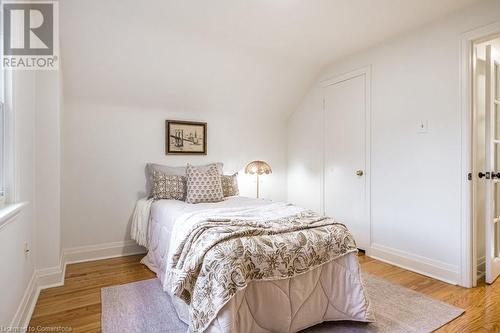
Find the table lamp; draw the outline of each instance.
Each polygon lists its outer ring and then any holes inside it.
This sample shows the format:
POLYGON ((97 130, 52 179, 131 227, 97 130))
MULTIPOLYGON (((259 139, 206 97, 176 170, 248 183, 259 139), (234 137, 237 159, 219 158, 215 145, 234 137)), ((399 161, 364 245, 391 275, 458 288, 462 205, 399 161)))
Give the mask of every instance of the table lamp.
POLYGON ((271 174, 272 170, 269 164, 264 161, 259 160, 255 160, 247 164, 245 168, 245 173, 248 174, 256 174, 257 180, 257 197, 258 199, 260 195, 259 190, 259 176, 265 174, 271 174))

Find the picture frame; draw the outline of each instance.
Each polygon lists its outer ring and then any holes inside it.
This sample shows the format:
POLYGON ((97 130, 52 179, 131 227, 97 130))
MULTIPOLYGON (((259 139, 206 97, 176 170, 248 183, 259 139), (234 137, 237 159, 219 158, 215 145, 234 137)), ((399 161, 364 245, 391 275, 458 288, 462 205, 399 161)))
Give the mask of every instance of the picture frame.
POLYGON ((176 120, 166 120, 166 155, 207 155, 207 123, 205 122, 184 121, 176 120))

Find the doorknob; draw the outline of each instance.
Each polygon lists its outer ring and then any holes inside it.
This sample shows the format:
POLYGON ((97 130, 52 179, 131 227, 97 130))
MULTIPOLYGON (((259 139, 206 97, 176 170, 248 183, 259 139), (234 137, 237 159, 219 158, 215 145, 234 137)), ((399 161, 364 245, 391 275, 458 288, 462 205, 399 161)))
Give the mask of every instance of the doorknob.
POLYGON ((364 173, 363 170, 357 170, 356 173, 357 176, 363 176, 364 173))
POLYGON ((491 178, 494 179, 496 179, 494 178, 500 179, 500 172, 492 172, 491 174, 491 178))
POLYGON ((484 172, 479 172, 478 175, 479 178, 481 178, 485 177, 486 179, 490 179, 490 172, 482 173, 484 172))

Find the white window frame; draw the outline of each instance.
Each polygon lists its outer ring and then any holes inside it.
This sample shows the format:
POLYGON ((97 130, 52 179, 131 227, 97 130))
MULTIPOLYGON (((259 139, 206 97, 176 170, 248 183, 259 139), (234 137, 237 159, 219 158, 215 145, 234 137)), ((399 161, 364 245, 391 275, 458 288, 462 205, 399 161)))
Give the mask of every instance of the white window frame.
MULTIPOLYGON (((3 117, 3 128, 0 134, 0 145, 2 145, 0 152, 3 155, 0 161, 3 165, 0 171, 3 180, 3 184, 0 183, 0 209, 5 206, 11 204, 16 203, 18 200, 15 190, 15 133, 14 129, 15 127, 12 101, 13 85, 13 75, 12 71, 4 70, 0 62, 0 109, 0 117, 3 117)), ((0 61, 3 61, 3 25, 0 23, 0 61)), ((0 6, 0 17, 3 17, 3 6, 0 6)), ((0 220, 2 215, 0 211, 0 220)))
MULTIPOLYGON (((5 170, 6 164, 5 143, 6 139, 5 126, 6 117, 5 116, 5 105, 3 95, 0 99, 0 165, 1 163, 0 170, 0 205, 5 204, 7 195, 6 186, 6 174, 5 170)), ((0 78, 1 82, 0 86, 4 91, 4 79, 2 74, 0 74, 0 78)))
POLYGON ((8 204, 16 203, 18 199, 15 192, 15 151, 14 142, 15 144, 14 118, 12 104, 12 71, 4 71, 2 79, 3 81, 3 111, 1 116, 3 117, 3 134, 0 138, 4 142, 0 142, 3 146, 3 157, 2 161, 3 165, 3 196, 0 192, 0 206, 8 204))
MULTIPOLYGON (((6 164, 7 159, 6 148, 6 123, 7 119, 6 114, 6 98, 7 94, 6 89, 6 78, 5 71, 0 63, 0 132, 0 163, 2 164, 0 167, 0 205, 4 205, 7 201, 6 176, 6 164)), ((0 50, 1 52, 0 59, 3 63, 3 40, 4 36, 3 31, 3 24, 0 28, 0 44, 1 42, 0 50)), ((0 10, 0 14, 3 18, 3 7, 0 10)))
MULTIPOLYGON (((16 158, 17 158, 15 146, 16 141, 15 130, 15 119, 13 103, 13 85, 14 76, 12 71, 4 71, 0 62, 0 101, 2 104, 3 129, 0 135, 0 144, 4 145, 1 153, 3 158, 0 163, 4 163, 1 170, 3 174, 3 189, 0 189, 0 230, 15 219, 14 217, 29 203, 20 201, 16 189, 17 178, 16 171, 16 158)), ((0 61, 3 61, 3 27, 0 23, 0 61)), ((0 2, 0 17, 3 17, 3 9, 0 2)))

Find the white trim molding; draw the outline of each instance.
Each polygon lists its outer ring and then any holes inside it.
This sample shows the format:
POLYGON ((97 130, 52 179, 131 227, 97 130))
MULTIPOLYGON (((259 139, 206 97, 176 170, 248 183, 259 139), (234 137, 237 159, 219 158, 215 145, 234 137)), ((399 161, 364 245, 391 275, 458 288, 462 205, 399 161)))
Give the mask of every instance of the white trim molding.
POLYGON ((22 211, 24 207, 28 205, 28 202, 19 202, 21 203, 7 204, 2 204, 2 206, 0 206, 0 229, 1 229, 9 223, 15 220, 15 217, 22 211))
POLYGON ((40 291, 37 286, 37 275, 35 270, 32 275, 22 299, 20 303, 13 319, 10 324, 10 328, 22 328, 23 333, 26 331, 36 303, 40 291))
POLYGON ((76 263, 81 262, 97 260, 145 253, 145 248, 138 245, 132 240, 126 240, 128 241, 115 242, 96 245, 84 246, 68 248, 63 251, 64 260, 64 264, 76 263))
POLYGON ((373 243, 371 248, 370 257, 391 264, 398 266, 407 270, 431 277, 454 285, 458 284, 460 280, 460 274, 457 266, 421 256, 373 243))
POLYGON ((11 323, 11 327, 17 327, 22 328, 24 332, 28 326, 41 290, 64 285, 64 278, 67 264, 98 260, 146 253, 145 248, 137 245, 132 239, 127 241, 115 242, 96 245, 83 246, 64 249, 61 255, 59 265, 34 271, 14 318, 11 323))

